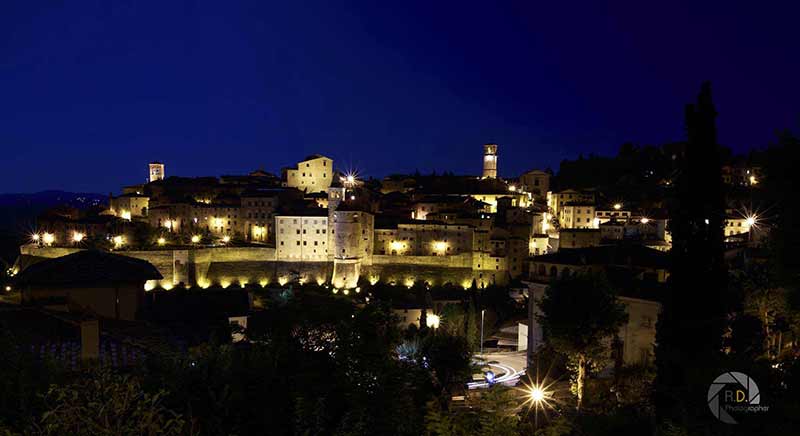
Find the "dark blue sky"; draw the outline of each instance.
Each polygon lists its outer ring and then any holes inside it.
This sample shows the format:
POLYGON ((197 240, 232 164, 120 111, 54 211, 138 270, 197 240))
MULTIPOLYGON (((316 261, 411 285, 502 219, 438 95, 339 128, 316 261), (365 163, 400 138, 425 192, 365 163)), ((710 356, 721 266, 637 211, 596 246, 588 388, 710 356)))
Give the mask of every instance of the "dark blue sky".
POLYGON ((528 168, 553 166, 580 153, 612 154, 625 141, 656 144, 683 139, 683 104, 693 99, 702 80, 712 80, 718 109, 721 142, 739 151, 770 142, 776 129, 797 128, 800 120, 800 39, 797 35, 798 2, 743 2, 739 5, 691 1, 649 2, 424 2, 166 1, 17 1, 0 5, 0 192, 28 192, 51 188, 104 193, 145 179, 148 160, 164 160, 169 175, 211 175, 241 173, 260 167, 275 172, 311 153, 329 154, 339 167, 356 167, 365 175, 432 169, 478 174, 482 142, 500 143, 500 175, 513 176, 528 168))

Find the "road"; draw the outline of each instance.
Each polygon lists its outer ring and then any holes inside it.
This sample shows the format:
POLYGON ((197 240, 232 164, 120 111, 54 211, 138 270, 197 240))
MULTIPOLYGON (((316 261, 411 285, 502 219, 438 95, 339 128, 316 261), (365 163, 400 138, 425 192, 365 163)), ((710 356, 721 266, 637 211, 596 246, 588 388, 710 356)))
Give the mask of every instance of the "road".
MULTIPOLYGON (((515 386, 525 373, 527 362, 525 350, 520 352, 507 352, 487 353, 482 356, 486 362, 492 362, 487 364, 494 371, 497 376, 495 379, 495 384, 500 383, 509 386, 515 386)), ((477 389, 489 387, 485 381, 480 382, 468 382, 468 389, 477 389)))

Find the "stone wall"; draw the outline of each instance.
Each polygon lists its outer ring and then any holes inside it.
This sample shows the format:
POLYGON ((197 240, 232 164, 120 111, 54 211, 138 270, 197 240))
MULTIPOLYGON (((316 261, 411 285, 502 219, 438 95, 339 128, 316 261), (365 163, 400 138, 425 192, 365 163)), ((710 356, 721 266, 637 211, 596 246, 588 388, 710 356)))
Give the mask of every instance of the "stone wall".
MULTIPOLYGON (((259 284, 263 286, 274 283, 284 283, 298 278, 304 281, 321 283, 330 282, 333 276, 334 263, 330 261, 310 262, 288 262, 275 260, 275 249, 270 247, 217 247, 183 250, 121 251, 117 253, 148 261, 154 265, 165 278, 160 281, 148 282, 147 289, 159 286, 169 289, 179 284, 204 287, 213 285, 230 286, 241 286, 247 284, 259 284)), ((479 285, 504 284, 508 281, 506 271, 483 271, 473 270, 471 252, 453 256, 402 256, 374 255, 372 265, 360 264, 360 276, 372 282, 380 281, 408 284, 416 280, 428 281, 432 286, 448 283, 469 287, 475 279, 479 285)), ((22 246, 21 252, 28 255, 49 258, 60 257, 80 250, 79 249, 48 247, 22 246)))

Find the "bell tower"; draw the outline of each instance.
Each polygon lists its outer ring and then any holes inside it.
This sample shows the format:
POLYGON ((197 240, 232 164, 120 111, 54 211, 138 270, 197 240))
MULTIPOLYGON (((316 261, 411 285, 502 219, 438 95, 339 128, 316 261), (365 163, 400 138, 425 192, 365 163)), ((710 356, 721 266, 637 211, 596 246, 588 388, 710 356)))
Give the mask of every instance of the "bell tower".
POLYGON ((497 178, 497 167, 498 153, 497 155, 498 145, 496 144, 486 144, 482 146, 484 151, 483 164, 483 169, 482 178, 497 178))
POLYGON ((165 176, 165 165, 160 162, 154 161, 149 164, 149 181, 154 182, 159 180, 163 180, 165 176))

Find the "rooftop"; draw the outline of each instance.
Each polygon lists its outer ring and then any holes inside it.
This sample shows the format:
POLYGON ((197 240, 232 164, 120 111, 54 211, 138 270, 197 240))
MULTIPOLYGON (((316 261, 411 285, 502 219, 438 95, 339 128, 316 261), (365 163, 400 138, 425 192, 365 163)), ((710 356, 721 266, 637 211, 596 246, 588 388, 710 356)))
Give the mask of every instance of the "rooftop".
POLYGON ((95 250, 84 250, 61 257, 41 261, 30 265, 19 274, 17 281, 20 286, 40 285, 98 284, 122 282, 141 282, 164 278, 153 265, 143 260, 121 255, 95 250))

